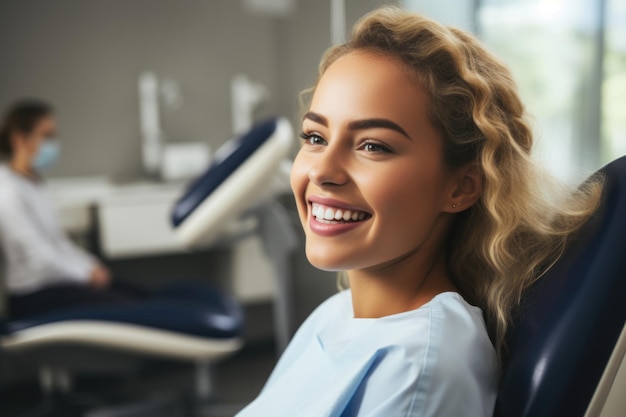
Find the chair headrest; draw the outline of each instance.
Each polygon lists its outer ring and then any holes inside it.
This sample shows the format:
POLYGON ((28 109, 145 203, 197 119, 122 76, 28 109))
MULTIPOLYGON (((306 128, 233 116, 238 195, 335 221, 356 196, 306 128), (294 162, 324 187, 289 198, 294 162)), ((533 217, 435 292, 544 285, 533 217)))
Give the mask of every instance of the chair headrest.
POLYGON ((626 156, 606 165, 601 171, 606 178, 601 205, 597 212, 570 243, 564 255, 526 295, 517 321, 509 334, 510 359, 504 373, 496 407, 496 416, 528 416, 583 415, 589 403, 626 321, 626 156))
POLYGON ((231 139, 219 148, 211 165, 201 176, 192 182, 185 194, 177 202, 172 213, 172 222, 174 226, 179 226, 196 207, 220 185, 235 170, 267 140, 271 137, 276 129, 278 119, 270 119, 256 125, 246 134, 231 139))
POLYGON ((230 220, 255 204, 271 183, 272 177, 283 158, 287 156, 291 149, 293 135, 290 124, 285 118, 272 118, 256 125, 248 132, 227 142, 216 153, 214 161, 204 174, 194 181, 176 204, 172 213, 172 223, 181 242, 188 246, 203 243, 209 243, 217 237, 220 230, 224 228, 230 220))

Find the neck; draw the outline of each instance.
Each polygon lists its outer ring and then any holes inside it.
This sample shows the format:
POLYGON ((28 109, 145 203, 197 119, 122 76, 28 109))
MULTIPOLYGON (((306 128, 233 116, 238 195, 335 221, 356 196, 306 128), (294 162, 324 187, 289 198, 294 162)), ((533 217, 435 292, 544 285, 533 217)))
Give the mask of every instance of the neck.
POLYGON ((412 310, 420 307, 428 302, 439 293, 447 291, 457 291, 449 277, 443 252, 428 254, 417 251, 384 265, 368 270, 349 271, 348 275, 352 294, 354 317, 359 318, 377 318, 412 310))

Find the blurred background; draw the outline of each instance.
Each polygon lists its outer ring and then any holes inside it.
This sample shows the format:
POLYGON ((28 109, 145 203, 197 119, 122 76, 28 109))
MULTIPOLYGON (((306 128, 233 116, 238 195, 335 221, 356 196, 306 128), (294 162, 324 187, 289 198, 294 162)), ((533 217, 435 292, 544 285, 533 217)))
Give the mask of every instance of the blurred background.
MULTIPOLYGON (((242 303, 247 314, 244 349, 218 366, 217 381, 220 399, 244 404, 254 398, 276 361, 272 304, 275 285, 272 267, 254 237, 227 247, 208 248, 190 253, 176 246, 166 229, 170 208, 189 179, 201 171, 188 167, 206 161, 197 154, 209 156, 249 121, 276 115, 286 116, 299 129, 298 93, 315 81, 319 59, 338 34, 331 29, 333 0, 4 0, 0 1, 0 111, 18 98, 39 97, 55 105, 63 157, 45 176, 64 227, 74 241, 100 256, 117 276, 151 285, 181 279, 215 282, 233 292, 242 303), (146 109, 141 96, 151 91, 158 108, 158 141, 172 155, 156 172, 149 166, 149 150, 146 145, 146 109), (255 95, 246 115, 239 114, 235 89, 243 82, 255 95), (138 219, 162 215, 162 230, 153 224, 139 224, 138 219)), ((537 156, 555 175, 574 184, 607 162, 626 153, 626 0, 345 0, 345 24, 348 30, 362 15, 383 4, 398 4, 474 33, 511 68, 534 124, 537 156)), ((308 265, 303 253, 302 235, 290 263, 294 329, 318 304, 336 291, 335 274, 320 272, 308 265)), ((0 386, 15 410, 39 393, 27 365, 3 365, 0 386)), ((295 231, 300 232, 291 198, 286 192, 278 198, 291 214, 295 231)), ((188 370, 176 370, 177 380, 186 381, 188 370)))
MULTIPOLYGON (((234 74, 242 73, 263 84, 270 93, 258 114, 283 114, 294 117, 297 113, 297 93, 314 81, 320 55, 330 44, 330 7, 328 1, 286 0, 197 1, 137 0, 58 0, 54 2, 31 0, 18 1, 6 0, 0 6, 0 49, 4 61, 0 73, 1 109, 17 97, 36 96, 50 100, 58 109, 62 130, 65 157, 50 176, 116 175, 131 176, 141 175, 137 79, 146 70, 176 82, 185 101, 174 110, 162 112, 167 141, 204 140, 216 147, 230 135, 230 83, 234 74)), ((346 0, 347 28, 366 12, 384 3, 399 3, 440 20, 474 32, 511 67, 528 108, 536 120, 539 148, 558 172, 566 176, 578 166, 591 169, 626 151, 624 109, 624 62, 626 58, 626 2, 622 0, 408 0, 404 1, 346 0)))

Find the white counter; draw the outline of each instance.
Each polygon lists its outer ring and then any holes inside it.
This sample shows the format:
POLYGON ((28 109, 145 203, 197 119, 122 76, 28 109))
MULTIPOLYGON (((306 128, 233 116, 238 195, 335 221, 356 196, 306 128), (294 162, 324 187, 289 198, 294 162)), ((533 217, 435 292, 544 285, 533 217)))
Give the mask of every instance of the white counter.
POLYGON ((86 233, 94 227, 99 227, 102 250, 107 257, 114 258, 181 252, 185 250, 177 241, 170 223, 170 213, 176 201, 183 193, 185 188, 184 184, 165 184, 146 182, 140 182, 125 184, 114 184, 104 177, 81 177, 49 180, 48 184, 50 195, 58 211, 63 227, 67 232, 77 234, 86 233), (93 221, 90 211, 92 207, 97 207, 97 226, 93 221))
MULTIPOLYGON (((180 196, 184 193, 186 185, 181 183, 174 184, 147 182, 138 182, 126 184, 116 184, 103 177, 72 178, 52 179, 47 182, 50 194, 59 214, 63 227, 68 233, 84 235, 97 227, 99 231, 101 249, 106 257, 110 260, 167 254, 184 253, 188 250, 178 242, 170 222, 172 208, 180 196), (97 208, 97 219, 92 214, 92 208, 97 208)), ((241 301, 258 301, 272 298, 275 291, 274 271, 262 248, 258 237, 252 236, 235 244, 232 253, 232 288, 241 301)), ((238 220, 226 228, 235 235, 251 226, 238 220)))

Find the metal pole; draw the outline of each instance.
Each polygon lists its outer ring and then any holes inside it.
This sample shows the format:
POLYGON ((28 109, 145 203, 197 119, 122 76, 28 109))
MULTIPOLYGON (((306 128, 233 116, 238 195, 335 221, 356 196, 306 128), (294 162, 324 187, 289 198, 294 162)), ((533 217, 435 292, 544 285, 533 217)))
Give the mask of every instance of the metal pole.
POLYGON ((331 37, 332 45, 339 45, 345 43, 346 27, 345 4, 345 0, 331 0, 330 4, 331 8, 330 12, 331 30, 331 37))
POLYGON ((297 245, 297 236, 295 232, 288 212, 281 204, 275 201, 271 201, 258 208, 260 233, 265 251, 272 263, 276 277, 276 290, 274 298, 274 321, 276 342, 278 353, 282 352, 286 347, 292 335, 293 327, 293 285, 290 256, 297 245))

